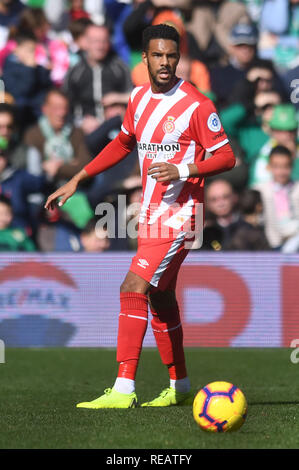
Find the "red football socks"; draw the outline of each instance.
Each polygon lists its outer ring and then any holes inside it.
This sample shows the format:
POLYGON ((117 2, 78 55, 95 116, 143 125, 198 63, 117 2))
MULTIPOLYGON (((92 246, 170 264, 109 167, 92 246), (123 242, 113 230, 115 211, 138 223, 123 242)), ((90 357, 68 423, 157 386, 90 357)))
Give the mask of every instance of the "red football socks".
POLYGON ((148 300, 147 295, 131 292, 120 293, 121 311, 119 317, 119 323, 117 345, 117 360, 119 363, 118 377, 135 380, 135 377, 141 352, 144 336, 146 332, 148 320, 148 300))
POLYGON ((178 306, 170 312, 161 312, 157 313, 151 309, 153 316, 151 323, 153 331, 162 362, 167 365, 170 379, 176 380, 185 378, 187 375, 183 345, 183 333, 178 306))

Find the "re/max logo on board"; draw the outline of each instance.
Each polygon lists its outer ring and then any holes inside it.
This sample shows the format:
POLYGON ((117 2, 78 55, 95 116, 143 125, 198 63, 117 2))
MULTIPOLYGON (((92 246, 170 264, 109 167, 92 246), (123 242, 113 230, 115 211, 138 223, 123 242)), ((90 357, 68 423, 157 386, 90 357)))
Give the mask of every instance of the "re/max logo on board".
POLYGON ((25 290, 12 289, 0 294, 0 309, 11 308, 20 308, 26 305, 35 305, 39 307, 57 307, 66 311, 69 310, 70 304, 70 298, 63 293, 57 293, 52 290, 47 289, 45 290, 41 289, 25 290))

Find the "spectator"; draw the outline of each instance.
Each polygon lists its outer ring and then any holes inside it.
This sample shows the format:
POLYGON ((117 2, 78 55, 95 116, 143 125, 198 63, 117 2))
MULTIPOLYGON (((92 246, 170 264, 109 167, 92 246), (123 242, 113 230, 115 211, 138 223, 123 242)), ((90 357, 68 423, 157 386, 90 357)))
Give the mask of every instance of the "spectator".
MULTIPOLYGON (((244 152, 235 138, 230 136, 230 144, 236 159, 236 163, 233 169, 229 171, 222 173, 219 175, 210 176, 206 178, 207 185, 208 184, 219 179, 227 181, 231 184, 235 192, 239 194, 247 185, 248 181, 248 177, 249 171, 244 152)), ((208 154, 205 158, 209 158, 208 154)))
POLYGON ((128 45, 131 51, 130 63, 130 67, 133 69, 134 66, 140 62, 141 55, 142 35, 143 31, 146 27, 150 25, 154 15, 155 9, 154 3, 150 0, 134 0, 132 3, 132 7, 131 11, 128 15, 124 22, 123 27, 124 34, 128 45))
MULTIPOLYGON (((86 137, 86 142, 93 159, 120 131, 126 108, 126 104, 119 101, 122 96, 113 93, 106 95, 104 102, 104 113, 105 121, 100 127, 86 137)), ((93 208, 108 194, 124 179, 128 177, 132 172, 138 160, 136 147, 126 158, 115 166, 106 171, 105 174, 99 174, 94 177, 87 191, 88 198, 90 203, 93 208)))
POLYGON ((254 187, 261 193, 264 208, 265 230, 267 238, 272 248, 286 250, 291 253, 295 247, 294 251, 298 251, 299 231, 299 182, 292 182, 291 179, 293 160, 290 150, 282 146, 277 146, 270 152, 268 165, 270 173, 272 177, 271 181, 259 184, 254 187))
POLYGON ((2 149, 3 147, 6 149, 9 156, 9 161, 13 168, 17 169, 26 168, 27 156, 27 148, 24 144, 19 142, 19 137, 17 128, 15 120, 14 110, 13 106, 6 103, 0 103, 0 139, 2 143, 2 149))
POLYGON ((258 64, 255 64, 249 68, 244 78, 237 82, 233 90, 227 100, 231 103, 237 102, 243 104, 249 111, 252 110, 255 96, 260 93, 273 91, 279 93, 282 98, 287 98, 287 94, 285 92, 285 88, 283 83, 276 73, 273 66, 272 62, 267 60, 260 60, 258 64))
POLYGON ((270 250, 270 246, 265 235, 264 228, 262 224, 263 216, 263 208, 261 196, 257 190, 249 189, 245 189, 239 196, 238 206, 240 211, 241 217, 245 223, 236 230, 228 244, 227 249, 234 251, 259 251, 270 250))
POLYGON ((263 223, 263 205, 260 193, 256 190, 247 188, 240 193, 238 203, 239 210, 244 220, 251 225, 255 227, 262 227, 263 223))
POLYGON ((0 65, 2 65, 7 55, 15 50, 16 46, 15 36, 21 35, 24 36, 28 36, 33 35, 37 41, 35 52, 35 56, 36 64, 41 66, 49 70, 51 80, 56 86, 60 86, 62 83, 69 67, 69 60, 68 49, 66 45, 62 40, 51 38, 49 33, 50 25, 42 9, 43 8, 26 8, 21 14, 17 27, 11 30, 10 38, 5 47, 1 50, 0 57, 0 65))
POLYGON ((270 132, 268 123, 271 118, 274 106, 281 103, 281 97, 277 92, 271 91, 265 91, 257 93, 247 108, 244 103, 235 103, 229 106, 220 112, 220 117, 227 135, 231 138, 235 139, 245 153, 244 158, 249 168, 249 184, 251 185, 254 178, 254 168, 256 156, 261 152, 267 156, 270 150, 268 150, 272 140, 270 140, 270 132))
POLYGON ((237 196, 232 187, 226 180, 218 180, 213 182, 208 186, 206 194, 207 212, 207 221, 204 228, 203 235, 203 249, 219 251, 242 250, 250 251, 261 250, 267 250, 269 247, 260 223, 261 204, 257 194, 250 194, 243 192, 240 197, 240 206, 237 196))
POLYGON ((225 250, 228 248, 231 238, 240 226, 244 225, 244 221, 240 219, 240 215, 237 209, 237 196, 229 182, 220 179, 210 183, 206 190, 206 206, 208 214, 208 222, 205 227, 203 233, 204 242, 203 247, 204 249, 225 250))
POLYGON ((41 210, 40 215, 40 220, 37 231, 36 240, 38 249, 43 252, 68 252, 72 251, 75 252, 80 251, 81 247, 80 242, 80 231, 71 220, 67 212, 63 212, 57 206, 55 209, 50 211, 41 210))
POLYGON ((118 55, 126 64, 130 66, 130 54, 131 52, 125 36, 123 26, 126 19, 130 14, 132 10, 131 3, 127 2, 121 2, 114 0, 105 0, 105 9, 106 21, 109 26, 111 30, 112 37, 111 39, 114 51, 117 51, 118 55))
POLYGON ((282 75, 289 69, 297 65, 299 40, 299 5, 297 0, 265 0, 263 6, 261 13, 260 24, 261 35, 259 45, 259 52, 261 57, 271 58, 282 75))
POLYGON ((70 7, 69 12, 71 21, 73 21, 84 18, 90 18, 90 15, 85 11, 84 6, 84 0, 71 0, 70 3, 70 7))
POLYGON ((110 203, 114 205, 115 211, 115 233, 121 234, 121 236, 115 237, 111 237, 111 241, 110 250, 119 251, 137 250, 137 229, 141 206, 142 190, 141 175, 133 172, 130 176, 122 181, 115 192, 110 194, 106 198, 110 203), (119 196, 120 195, 124 198, 120 203, 119 196))
POLYGON ((232 29, 229 40, 230 40, 228 63, 224 65, 218 65, 210 69, 212 91, 214 91, 218 99, 218 106, 223 108, 229 104, 229 97, 237 84, 240 80, 245 78, 248 71, 253 65, 259 66, 260 61, 256 54, 256 49, 258 38, 258 31, 254 25, 246 24, 237 24, 232 29))
POLYGON ((84 136, 81 130, 76 128, 68 121, 69 111, 69 102, 67 97, 61 90, 53 89, 48 92, 42 108, 42 115, 39 119, 38 123, 28 130, 24 137, 24 141, 27 146, 31 148, 35 148, 38 152, 38 158, 33 162, 27 162, 30 167, 35 166, 34 173, 39 174, 44 170, 53 180, 55 184, 70 178, 74 175, 85 165, 89 162, 90 156, 84 140, 84 136))
POLYGON ((45 177, 32 175, 25 170, 16 169, 11 166, 9 160, 9 152, 7 148, 0 148, 0 193, 4 195, 10 199, 12 205, 14 217, 12 223, 12 227, 24 228, 31 234, 36 222, 31 215, 28 197, 34 193, 46 193, 47 189, 47 183, 45 177))
POLYGON ((86 30, 88 26, 92 24, 91 20, 87 18, 81 18, 71 22, 69 26, 69 32, 70 30, 72 40, 70 41, 69 48, 69 62, 71 67, 75 66, 81 60, 86 49, 86 30))
POLYGON ((105 26, 89 25, 86 31, 86 52, 80 62, 70 70, 65 81, 64 88, 68 95, 72 106, 72 110, 76 123, 81 125, 82 129, 87 135, 94 131, 103 122, 104 116, 104 112, 102 103, 102 99, 107 93, 114 92, 128 94, 132 88, 130 72, 126 66, 111 49, 109 31, 105 26))
POLYGON ((67 220, 60 217, 58 221, 54 218, 53 222, 44 220, 40 225, 37 238, 39 249, 44 252, 50 252, 54 251, 63 252, 95 252, 99 253, 108 250, 110 246, 110 241, 108 237, 108 233, 105 227, 96 227, 98 219, 93 218, 88 222, 81 232, 77 229, 67 220))
POLYGON ((20 228, 12 228, 11 225, 13 218, 13 209, 10 200, 4 196, 0 194, 0 251, 35 251, 35 247, 32 241, 26 234, 24 230, 20 228))
POLYGON ((84 0, 84 6, 86 11, 89 15, 93 23, 101 25, 104 24, 105 18, 105 4, 107 0, 84 0))
POLYGON ((137 235, 135 238, 129 235, 138 234, 137 233, 137 226, 139 218, 141 208, 142 192, 142 184, 141 177, 138 175, 132 176, 123 181, 123 190, 126 191, 127 200, 126 215, 126 222, 128 229, 128 237, 127 241, 128 245, 128 249, 137 251, 137 235), (133 230, 132 234, 130 232, 130 228, 132 226, 133 230))
POLYGON ((37 41, 36 54, 36 63, 50 70, 50 76, 52 81, 55 86, 61 86, 69 67, 69 63, 68 50, 66 44, 60 39, 51 37, 50 32, 50 25, 44 13, 42 8, 27 8, 21 13, 18 29, 21 33, 25 34, 31 32, 33 33, 37 41))
POLYGON ((67 10, 67 3, 63 0, 58 1, 56 0, 43 0, 43 8, 45 12, 47 18, 51 25, 51 29, 56 32, 61 32, 66 30, 68 26, 69 20, 69 12, 65 10, 67 10))
POLYGON ((271 176, 272 174, 268 165, 268 161, 269 151, 277 145, 283 145, 289 149, 294 160, 292 175, 292 178, 297 181, 299 180, 299 157, 296 153, 296 140, 298 123, 294 106, 291 104, 281 104, 274 107, 271 118, 268 123, 268 129, 266 129, 268 136, 266 143, 262 146, 250 168, 250 178, 249 185, 253 185, 271 180, 271 176))
POLYGON ((250 17, 245 5, 238 1, 207 0, 195 2, 195 6, 192 10, 192 14, 190 19, 187 24, 188 31, 192 32, 200 48, 204 55, 204 60, 211 65, 218 63, 224 54, 229 51, 229 34, 234 25, 241 23, 250 23, 250 17))
POLYGON ((97 226, 99 220, 95 219, 91 219, 87 224, 85 228, 81 231, 80 239, 82 251, 89 252, 95 252, 100 253, 108 250, 110 246, 110 241, 108 237, 108 232, 106 228, 101 226, 97 226))
POLYGON ((3 78, 6 90, 13 96, 16 106, 19 124, 25 128, 36 120, 40 115, 42 102, 47 91, 51 86, 51 82, 48 69, 36 64, 35 54, 36 46, 36 40, 34 36, 24 35, 16 37, 16 50, 7 56, 4 64, 3 73, 3 78))
POLYGON ((9 32, 9 28, 17 24, 20 14, 26 6, 19 0, 0 0, 0 48, 4 47, 5 44, 8 38, 9 32))

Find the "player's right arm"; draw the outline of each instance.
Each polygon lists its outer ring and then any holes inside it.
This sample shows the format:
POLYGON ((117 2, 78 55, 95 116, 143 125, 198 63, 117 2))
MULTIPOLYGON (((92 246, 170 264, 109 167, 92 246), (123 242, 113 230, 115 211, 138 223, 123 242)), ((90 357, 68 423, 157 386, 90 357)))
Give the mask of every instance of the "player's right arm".
POLYGON ((136 143, 135 135, 128 135, 121 130, 117 137, 112 141, 88 164, 69 181, 48 197, 44 207, 47 209, 53 209, 55 204, 61 206, 75 193, 80 182, 86 179, 104 171, 115 165, 129 154, 133 149, 136 143))

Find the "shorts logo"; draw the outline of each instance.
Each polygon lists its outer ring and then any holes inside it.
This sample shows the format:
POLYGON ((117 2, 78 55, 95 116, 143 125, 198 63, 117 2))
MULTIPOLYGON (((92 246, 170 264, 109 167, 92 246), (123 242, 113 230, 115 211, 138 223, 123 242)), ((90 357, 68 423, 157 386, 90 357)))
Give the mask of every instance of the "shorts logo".
POLYGON ((149 262, 148 264, 147 260, 143 259, 139 259, 137 265, 138 266, 144 268, 142 269, 146 269, 147 266, 149 266, 149 262))
POLYGON ((219 132, 221 128, 221 123, 218 115, 216 114, 218 113, 211 113, 207 121, 208 128, 213 132, 219 132))
POLYGON ((175 123, 174 125, 175 118, 171 116, 168 116, 166 121, 165 121, 163 125, 163 129, 164 133, 172 133, 175 129, 175 123))

